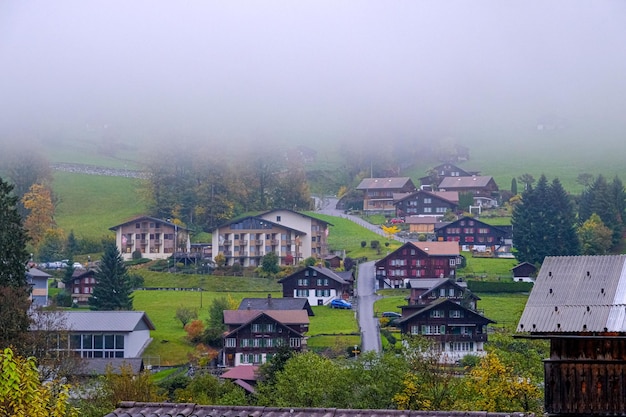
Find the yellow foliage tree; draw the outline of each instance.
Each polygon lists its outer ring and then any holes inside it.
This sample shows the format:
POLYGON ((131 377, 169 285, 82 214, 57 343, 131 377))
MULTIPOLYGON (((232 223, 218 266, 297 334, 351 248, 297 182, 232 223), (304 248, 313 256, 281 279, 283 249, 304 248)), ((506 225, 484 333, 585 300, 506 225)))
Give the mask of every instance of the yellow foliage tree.
POLYGON ((390 239, 396 234, 400 231, 400 228, 396 225, 387 226, 385 225, 381 225, 381 227, 387 238, 388 239, 390 239))
POLYGON ((539 388, 528 379, 515 375, 511 369, 506 367, 495 354, 489 353, 481 360, 479 365, 472 369, 465 380, 464 389, 465 394, 458 404, 460 409, 471 410, 478 410, 490 412, 539 411, 541 392, 539 388))
POLYGON ((52 228, 56 225, 54 219, 54 205, 52 199, 52 194, 49 188, 41 184, 35 183, 30 188, 28 192, 23 196, 22 201, 23 205, 30 212, 26 218, 24 226, 36 248, 42 240, 46 231, 52 228))
POLYGON ((69 386, 53 382, 41 384, 34 357, 26 358, 15 356, 10 348, 5 348, 0 355, 0 416, 31 417, 78 417, 78 410, 69 406, 69 386))

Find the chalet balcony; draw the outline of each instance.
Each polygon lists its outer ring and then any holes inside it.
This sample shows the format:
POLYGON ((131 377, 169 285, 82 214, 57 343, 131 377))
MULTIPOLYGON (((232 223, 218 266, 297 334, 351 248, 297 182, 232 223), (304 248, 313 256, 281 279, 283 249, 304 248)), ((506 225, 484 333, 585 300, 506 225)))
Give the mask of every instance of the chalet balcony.
POLYGON ((277 245, 279 244, 279 240, 275 239, 272 239, 270 243, 272 245, 277 245))
POLYGON ((161 239, 153 239, 155 240, 151 240, 152 244, 156 246, 159 246, 163 244, 161 243, 163 243, 161 239))
POLYGON ((245 246, 249 243, 247 242, 249 241, 240 239, 238 242, 239 245, 245 246))
POLYGON ((256 239, 258 240, 254 240, 254 244, 258 246, 260 246, 264 244, 264 241, 262 240, 256 239))
POLYGON ((224 246, 228 246, 232 245, 232 240, 225 240, 223 243, 224 246))
POLYGON ((423 335, 431 339, 435 340, 438 342, 446 342, 444 343, 453 342, 487 342, 487 334, 483 333, 477 334, 448 334, 448 333, 444 335, 423 335))
POLYGON ((239 251, 239 256, 241 256, 248 257, 249 255, 248 251, 239 251))
POLYGON ((291 245, 295 244, 295 241, 291 239, 287 239, 286 242, 287 245, 291 245))

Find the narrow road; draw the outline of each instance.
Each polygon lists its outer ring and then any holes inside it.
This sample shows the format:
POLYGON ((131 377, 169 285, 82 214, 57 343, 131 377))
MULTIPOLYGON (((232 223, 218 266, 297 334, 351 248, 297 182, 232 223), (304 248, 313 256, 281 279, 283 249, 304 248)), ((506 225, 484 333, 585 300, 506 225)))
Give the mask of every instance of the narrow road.
POLYGON ((370 351, 381 352, 381 343, 378 318, 374 317, 374 302, 381 297, 375 293, 375 288, 374 261, 370 261, 359 265, 359 269, 357 286, 358 306, 358 318, 361 335, 361 352, 370 351))
MULTIPOLYGON (((381 297, 375 293, 375 275, 374 265, 375 261, 368 261, 359 265, 356 293, 358 298, 357 309, 357 314, 361 336, 361 352, 372 351, 378 352, 382 351, 379 327, 379 321, 374 315, 374 302, 381 297)), ((369 223, 356 216, 346 214, 341 210, 336 209, 337 199, 324 197, 318 201, 318 212, 324 214, 344 218, 352 221, 380 235, 384 236, 384 232, 377 226, 369 223)))

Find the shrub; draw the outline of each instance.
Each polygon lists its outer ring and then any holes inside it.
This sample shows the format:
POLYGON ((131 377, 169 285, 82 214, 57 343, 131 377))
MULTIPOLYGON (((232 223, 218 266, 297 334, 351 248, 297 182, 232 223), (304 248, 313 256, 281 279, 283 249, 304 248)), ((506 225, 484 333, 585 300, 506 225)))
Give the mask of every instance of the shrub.
POLYGON ((138 260, 142 258, 142 252, 138 249, 136 249, 136 250, 132 252, 132 259, 134 260, 138 260))
POLYGON ((374 240, 370 242, 370 247, 373 249, 378 249, 380 246, 380 242, 378 240, 374 240))
POLYGON ((364 248, 366 247, 367 243, 366 241, 361 241, 361 247, 364 248))
POLYGON ((201 338, 204 332, 204 323, 200 320, 193 320, 185 326, 185 330, 187 334, 187 339, 193 343, 197 343, 201 341, 201 338))

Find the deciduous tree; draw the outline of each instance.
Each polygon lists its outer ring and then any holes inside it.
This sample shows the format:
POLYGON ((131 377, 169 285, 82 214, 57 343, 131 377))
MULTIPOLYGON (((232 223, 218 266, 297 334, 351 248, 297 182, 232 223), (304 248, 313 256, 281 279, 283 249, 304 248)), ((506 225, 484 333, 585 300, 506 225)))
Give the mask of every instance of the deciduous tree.
POLYGON ((604 224, 598 215, 594 213, 578 228, 578 236, 581 247, 581 254, 586 255, 603 255, 607 254, 612 245, 612 231, 607 227, 604 224))
POLYGON ((198 315, 197 309, 186 306, 180 305, 176 311, 175 318, 181 322, 183 329, 192 319, 197 319, 198 315))
POLYGON ((35 246, 38 247, 43 238, 46 231, 56 226, 54 219, 54 206, 52 200, 52 194, 49 188, 40 183, 36 183, 31 186, 26 194, 22 198, 22 203, 28 214, 25 221, 24 226, 28 233, 30 238, 35 246))

